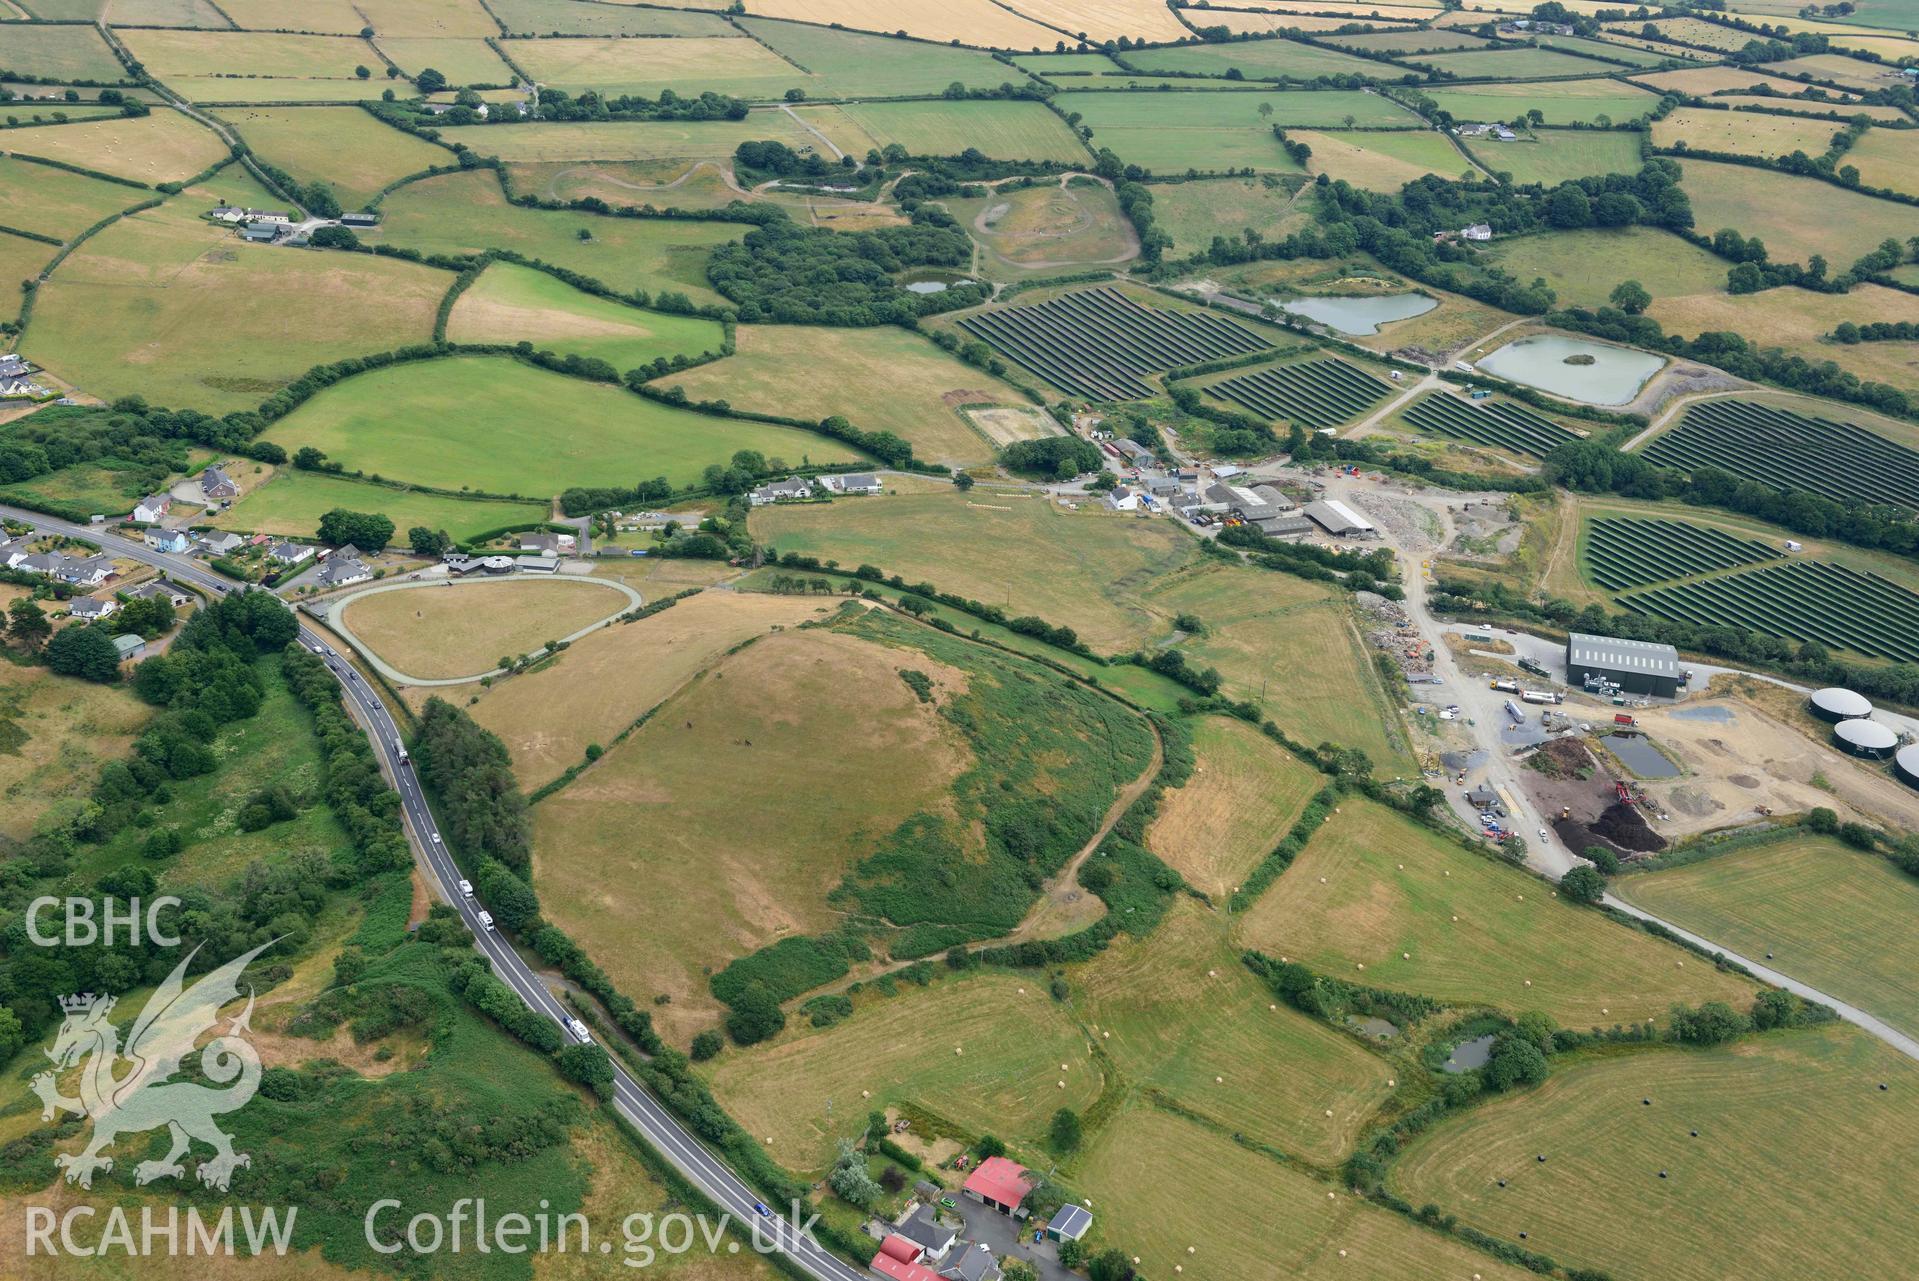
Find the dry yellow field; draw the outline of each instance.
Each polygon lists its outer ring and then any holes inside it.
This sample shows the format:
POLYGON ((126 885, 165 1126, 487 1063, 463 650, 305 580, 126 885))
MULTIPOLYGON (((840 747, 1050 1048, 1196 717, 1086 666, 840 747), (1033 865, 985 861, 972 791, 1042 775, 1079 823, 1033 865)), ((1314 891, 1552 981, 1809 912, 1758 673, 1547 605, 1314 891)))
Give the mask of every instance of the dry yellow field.
POLYGON ((1154 43, 1186 39, 1191 33, 1167 7, 1152 0, 1008 0, 1008 7, 1049 27, 1074 33, 1097 44, 1129 35, 1133 40, 1154 43))
POLYGON ((1282 1277, 1292 1281, 1525 1281, 1533 1275, 1366 1202, 1338 1184, 1323 1182, 1235 1143, 1224 1135, 1143 1103, 1118 1113, 1070 1168, 1071 1184, 1091 1198, 1090 1204, 1129 1254, 1138 1255, 1145 1275, 1182 1281, 1241 1281, 1255 1277, 1282 1277))
POLYGON ((15 150, 151 184, 184 180, 205 170, 226 154, 226 149, 213 132, 170 108, 158 108, 142 119, 114 118, 37 129, 13 135, 8 145, 15 150))
POLYGON ((414 37, 452 36, 485 37, 498 35, 499 28, 479 0, 353 0, 354 5, 381 36, 414 37))
MULTIPOLYGON (((750 82, 770 89, 776 82, 789 85, 804 81, 808 75, 755 40, 701 36, 664 39, 587 38, 518 41, 512 46, 516 62, 543 83, 616 92, 657 92, 660 85, 688 88, 702 79, 728 84, 750 82)), ((778 97, 777 91, 751 93, 753 97, 778 97)))
POLYGON ((408 587, 377 591, 350 602, 341 621, 381 659, 407 675, 426 680, 474 676, 495 668, 499 658, 523 655, 628 608, 628 596, 612 587, 569 578, 528 578, 493 582, 469 580, 446 586, 408 587))
MULTIPOLYGON (((916 811, 939 811, 974 756, 961 733, 900 679, 901 651, 832 631, 806 629, 767 636, 724 659, 666 701, 648 723, 534 810, 535 881, 548 915, 605 967, 617 986, 644 1005, 656 993, 672 998, 653 1013, 664 1034, 680 1044, 717 1020, 720 1007, 707 986, 707 974, 782 937, 831 929, 840 918, 825 896, 851 868, 916 811), (857 691, 857 714, 848 714, 849 691, 857 691)), ((965 675, 918 654, 910 661, 939 687, 964 686, 965 675)))
POLYGON ((919 38, 943 42, 951 40, 987 47, 1015 49, 1052 49, 1061 33, 1024 18, 990 0, 908 0, 907 4, 892 0, 745 0, 749 14, 823 24, 838 23, 849 28, 879 32, 905 31, 919 38))
POLYGON ((1245 915, 1242 933, 1246 945, 1342 978, 1464 1005, 1489 1005, 1513 1013, 1540 1010, 1567 1027, 1580 1030, 1664 1016, 1672 1003, 1725 1000, 1744 1010, 1756 990, 1752 982, 1718 972, 1708 961, 1553 897, 1551 887, 1526 872, 1467 851, 1377 803, 1348 797, 1281 878, 1245 915))
POLYGON ((1919 194, 1919 146, 1914 145, 1912 130, 1871 129, 1838 161, 1841 166, 1849 165, 1858 168, 1863 185, 1886 188, 1909 194, 1919 194))
POLYGON ((256 155, 292 174, 298 181, 322 180, 332 188, 345 209, 359 208, 392 180, 449 162, 447 151, 394 129, 358 107, 321 106, 296 108, 231 107, 218 114, 236 128, 256 155))
POLYGON ((1745 92, 1755 85, 1765 85, 1782 95, 1788 96, 1802 92, 1808 87, 1802 83, 1766 74, 1760 70, 1727 66, 1715 66, 1644 74, 1631 77, 1633 82, 1658 90, 1673 89, 1695 96, 1745 92))
POLYGON ((1783 157, 1799 150, 1812 157, 1829 151, 1832 137, 1843 129, 1839 124, 1801 117, 1697 108, 1679 108, 1651 126, 1654 145, 1669 148, 1682 140, 1690 149, 1767 157, 1783 157))
POLYGON ((303 0, 296 12, 290 12, 284 0, 234 0, 230 5, 223 1, 220 9, 242 28, 258 30, 288 29, 321 34, 356 35, 368 22, 354 7, 351 0, 303 0))
POLYGON ((1147 837, 1148 848, 1217 902, 1231 894, 1254 867, 1279 843, 1323 781, 1320 773, 1296 759, 1256 729, 1236 719, 1209 717, 1199 722, 1194 731, 1195 766, 1185 785, 1166 795, 1147 837))
POLYGON ((1424 130, 1362 131, 1346 134, 1288 129, 1287 138, 1307 144, 1312 152, 1308 171, 1347 181, 1356 186, 1383 192, 1396 192, 1405 184, 1432 173, 1452 180, 1475 169, 1473 165, 1443 134, 1424 130))
POLYGON ((124 690, 54 675, 43 667, 23 667, 0 660, 0 836, 17 840, 32 835, 35 823, 53 807, 82 801, 89 794, 99 765, 122 756, 151 711, 124 690))
POLYGON ((718 1101, 786 1167, 801 1170, 823 1169, 831 1163, 835 1139, 864 1124, 867 1111, 911 1103, 973 1133, 991 1132, 1013 1142, 1038 1140, 1056 1108, 1084 1109, 1098 1097, 1104 1082, 1085 1035, 1039 980, 1006 972, 986 972, 963 978, 948 978, 923 991, 908 986, 895 998, 865 1002, 848 1021, 819 1031, 795 1019, 797 1029, 764 1046, 726 1052, 709 1072, 718 1101))
POLYGON ((1214 1123, 1310 1161, 1331 1164, 1346 1155, 1371 1114, 1391 1094, 1392 1064, 1353 1038, 1301 1013, 1278 999, 1245 965, 1227 919, 1191 899, 1178 899, 1155 930, 1142 939, 1124 934, 1096 959, 1067 973, 1074 1007, 1130 1087, 1160 1093, 1214 1123))
POLYGON ((581 760, 589 743, 607 744, 715 658, 754 635, 817 618, 828 606, 806 598, 708 591, 639 622, 616 624, 577 641, 555 662, 533 673, 495 684, 469 709, 478 721, 505 741, 521 784, 531 791, 581 760))
POLYGON ((1705 332, 1736 332, 1759 344, 1779 347, 1813 362, 1834 361, 1860 377, 1910 390, 1919 389, 1919 342, 1878 342, 1841 345, 1823 339, 1838 323, 1919 322, 1919 297, 1873 284, 1859 284, 1846 294, 1829 294, 1784 287, 1738 297, 1719 292, 1658 299, 1647 311, 1669 332, 1691 338, 1705 332))

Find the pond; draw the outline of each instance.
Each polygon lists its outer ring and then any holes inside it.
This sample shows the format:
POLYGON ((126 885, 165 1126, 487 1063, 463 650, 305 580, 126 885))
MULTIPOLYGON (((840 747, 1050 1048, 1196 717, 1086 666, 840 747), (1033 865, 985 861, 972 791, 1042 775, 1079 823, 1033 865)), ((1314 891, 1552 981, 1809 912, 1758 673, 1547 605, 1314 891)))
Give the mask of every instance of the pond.
POLYGON ((1419 292, 1377 296, 1324 296, 1295 299, 1281 304, 1284 311, 1307 318, 1347 335, 1365 336, 1377 334, 1382 325, 1424 314, 1438 306, 1437 300, 1419 292))
POLYGON ((1598 405, 1623 405, 1633 400, 1646 383, 1665 363, 1662 357, 1642 351, 1558 335, 1541 335, 1520 339, 1476 361, 1479 370, 1579 402, 1598 405))
POLYGON ((948 282, 941 280, 920 280, 908 283, 903 286, 906 291, 917 294, 934 294, 945 291, 950 287, 948 282))
POLYGON ((1399 1028, 1389 1021, 1377 1017, 1349 1015, 1346 1021, 1348 1027, 1357 1033, 1376 1040, 1386 1040, 1398 1036, 1399 1028))
POLYGON ((1441 1069, 1450 1074, 1458 1074, 1482 1067, 1488 1062, 1495 1036, 1488 1034, 1461 1043, 1455 1047, 1447 1060, 1441 1069))
POLYGON ((1602 744, 1612 751, 1628 769, 1640 778, 1666 778, 1679 776, 1681 769, 1644 737, 1613 734, 1601 739, 1602 744))

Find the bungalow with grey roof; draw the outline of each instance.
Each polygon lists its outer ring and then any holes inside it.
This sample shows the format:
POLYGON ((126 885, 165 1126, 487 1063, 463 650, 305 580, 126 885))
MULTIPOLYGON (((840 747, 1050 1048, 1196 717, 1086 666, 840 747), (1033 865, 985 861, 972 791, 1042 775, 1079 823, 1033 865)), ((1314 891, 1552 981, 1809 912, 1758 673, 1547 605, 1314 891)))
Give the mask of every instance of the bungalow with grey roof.
POLYGON ((177 585, 164 580, 152 580, 127 590, 121 594, 130 599, 166 599, 174 608, 181 608, 192 602, 191 594, 177 585))
POLYGON ((314 556, 315 550, 312 546, 288 541, 279 541, 270 546, 267 553, 270 559, 283 566, 289 567, 301 564, 314 556))
POLYGON ((818 483, 831 493, 840 494, 878 494, 883 492, 883 486, 877 475, 870 473, 853 473, 823 476, 818 483))
POLYGON ((83 558, 59 557, 61 563, 54 569, 54 576, 60 580, 71 584, 91 587, 99 585, 115 572, 112 560, 105 555, 97 554, 83 558))
POLYGON ((903 1237, 919 1248, 925 1258, 937 1262, 945 1258, 957 1239, 957 1230, 939 1222, 933 1208, 922 1205, 895 1223, 892 1229, 893 1234, 903 1237))
POLYGON ((244 545, 245 540, 237 534, 223 531, 199 535, 198 543, 199 549, 212 556, 226 556, 244 545))
POLYGON ((968 1242, 937 1268, 937 1275, 950 1281, 1000 1281, 1002 1274, 989 1246, 982 1242, 968 1242))
POLYGON ((769 483, 750 492, 749 501, 752 506, 768 505, 779 502, 800 500, 812 497, 814 492, 812 482, 796 477, 790 477, 783 481, 769 483))
POLYGON ((71 600, 69 610, 71 616, 84 621, 93 621, 106 618, 118 610, 118 603, 110 598, 100 598, 82 595, 71 600))
POLYGON ((0 568, 15 568, 30 555, 30 539, 26 537, 11 539, 0 539, 0 568))
POLYGON ((28 554, 16 560, 11 567, 26 573, 50 577, 54 576, 68 558, 57 552, 40 552, 28 554))
POLYGON ((371 580, 373 572, 363 561, 357 548, 349 544, 332 552, 320 567, 316 581, 321 588, 334 588, 347 586, 371 580))

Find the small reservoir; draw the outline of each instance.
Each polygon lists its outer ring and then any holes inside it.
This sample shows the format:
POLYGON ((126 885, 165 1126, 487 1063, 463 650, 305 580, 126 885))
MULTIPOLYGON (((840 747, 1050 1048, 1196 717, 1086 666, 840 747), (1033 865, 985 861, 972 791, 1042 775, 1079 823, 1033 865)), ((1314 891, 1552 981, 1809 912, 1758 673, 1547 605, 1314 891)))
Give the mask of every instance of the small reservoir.
POLYGON ((1631 401, 1665 362, 1663 357, 1646 352, 1559 335, 1548 334, 1522 338, 1476 361, 1478 370, 1579 402, 1597 405, 1622 405, 1631 401))
POLYGON ((1441 1069, 1450 1074, 1458 1074, 1482 1067, 1489 1061, 1491 1048, 1495 1039, 1493 1035, 1488 1034, 1463 1042, 1456 1046, 1441 1069))
POLYGON ((1663 778, 1678 777, 1680 768, 1647 739, 1638 735, 1606 735, 1600 740, 1632 773, 1641 778, 1663 778))
POLYGON ((1295 299, 1281 304, 1283 311, 1317 322, 1346 335, 1365 336, 1377 334, 1383 325, 1424 314, 1438 306, 1437 300, 1417 292, 1380 296, 1324 296, 1295 299))

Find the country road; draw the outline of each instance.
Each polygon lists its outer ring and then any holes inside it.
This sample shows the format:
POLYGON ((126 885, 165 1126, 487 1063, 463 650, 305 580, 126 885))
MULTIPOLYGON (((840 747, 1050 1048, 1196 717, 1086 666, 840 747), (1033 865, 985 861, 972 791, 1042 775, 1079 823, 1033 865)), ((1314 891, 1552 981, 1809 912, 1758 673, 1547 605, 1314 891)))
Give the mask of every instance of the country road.
MULTIPOLYGON (((439 898, 455 907, 497 975, 532 1009, 565 1027, 567 1011, 502 936, 480 924, 478 902, 457 892, 461 877, 445 845, 410 759, 401 754, 401 731, 378 695, 346 660, 330 652, 326 641, 301 622, 298 637, 307 648, 326 653, 327 666, 342 686, 350 712, 368 733, 376 753, 401 798, 405 826, 418 863, 439 898)), ((777 1211, 762 1214, 760 1197, 629 1075, 616 1057, 611 1059, 615 1080, 613 1107, 675 1168, 717 1206, 754 1234, 755 1246, 783 1255, 815 1281, 869 1281, 867 1272, 834 1256, 777 1211)), ((111 555, 155 566, 172 579, 220 597, 236 586, 187 557, 166 554, 98 527, 76 525, 0 505, 0 517, 33 525, 37 530, 96 543, 111 555)))

